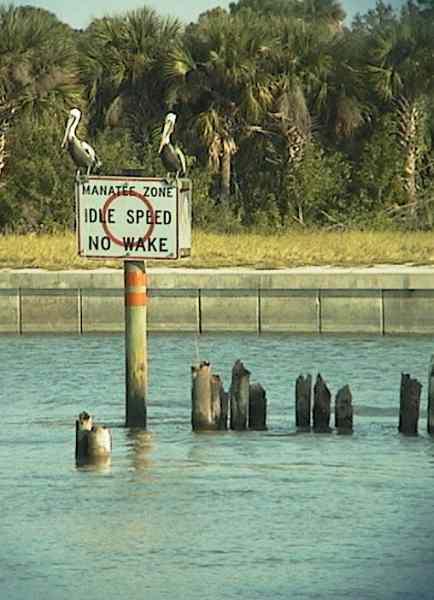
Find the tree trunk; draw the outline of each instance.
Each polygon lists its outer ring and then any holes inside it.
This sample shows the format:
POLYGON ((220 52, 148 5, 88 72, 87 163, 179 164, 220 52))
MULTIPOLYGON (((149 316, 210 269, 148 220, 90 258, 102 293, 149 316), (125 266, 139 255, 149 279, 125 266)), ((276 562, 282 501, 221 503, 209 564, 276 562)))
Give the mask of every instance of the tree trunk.
MULTIPOLYGON (((5 167, 6 153, 5 149, 6 145, 6 138, 5 133, 0 133, 0 182, 1 180, 2 173, 5 167)), ((0 127, 1 129, 1 124, 0 127)))
POLYGON ((411 208, 410 209, 411 214, 415 214, 417 207, 417 198, 416 175, 416 162, 417 158, 415 144, 411 144, 406 153, 404 168, 404 183, 407 196, 407 201, 411 208))
POLYGON ((1 179, 4 168, 5 168, 7 155, 6 148, 6 135, 10 125, 10 121, 15 113, 15 108, 9 104, 5 104, 4 101, 0 101, 0 187, 1 185, 1 179))
POLYGON ((307 141, 307 135, 295 126, 289 126, 286 133, 287 139, 288 166, 291 171, 301 165, 304 157, 304 153, 307 141))
POLYGON ((417 208, 417 185, 416 181, 417 175, 417 161, 419 149, 418 146, 418 136, 420 128, 420 121, 422 114, 414 101, 409 101, 406 97, 401 97, 398 101, 399 130, 400 144, 404 151, 403 183, 407 197, 407 202, 410 206, 410 211, 413 216, 416 212, 417 208))
POLYGON ((237 149, 235 142, 232 138, 229 137, 223 140, 221 150, 222 148, 221 163, 221 188, 220 193, 222 201, 228 200, 230 194, 232 171, 232 156, 236 153, 237 149))

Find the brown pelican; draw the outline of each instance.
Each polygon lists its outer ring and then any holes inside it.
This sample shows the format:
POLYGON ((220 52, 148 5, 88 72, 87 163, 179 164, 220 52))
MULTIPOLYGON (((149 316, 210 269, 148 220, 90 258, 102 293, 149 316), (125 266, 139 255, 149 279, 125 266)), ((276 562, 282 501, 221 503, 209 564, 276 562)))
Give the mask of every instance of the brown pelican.
POLYGON ((76 136, 76 132, 81 116, 80 109, 74 108, 70 110, 62 145, 61 148, 67 147, 72 159, 78 168, 77 175, 80 176, 80 168, 86 168, 86 175, 89 176, 92 169, 95 168, 99 168, 101 164, 93 148, 86 142, 80 139, 76 136))
POLYGON ((159 148, 159 153, 164 166, 168 172, 168 181, 170 181, 170 175, 175 173, 176 180, 180 176, 182 177, 186 175, 186 161, 183 153, 178 146, 174 145, 171 140, 171 136, 174 130, 177 115, 170 111, 166 116, 163 131, 159 148))

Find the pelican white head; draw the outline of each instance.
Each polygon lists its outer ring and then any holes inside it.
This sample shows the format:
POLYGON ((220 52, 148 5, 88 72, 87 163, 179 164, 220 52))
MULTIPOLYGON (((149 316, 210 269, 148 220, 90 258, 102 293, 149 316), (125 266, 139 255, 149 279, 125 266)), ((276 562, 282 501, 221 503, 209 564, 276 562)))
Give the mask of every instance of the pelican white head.
POLYGON ((170 112, 166 114, 164 126, 159 149, 160 154, 165 145, 170 143, 170 137, 174 130, 176 119, 176 113, 170 112))
POLYGON ((69 111, 69 115, 66 127, 64 136, 61 147, 65 147, 66 143, 71 140, 71 138, 75 135, 75 131, 80 120, 81 116, 81 111, 77 108, 73 108, 69 111))
POLYGON ((70 111, 70 118, 72 118, 75 120, 80 120, 81 116, 81 111, 77 108, 72 108, 70 111))

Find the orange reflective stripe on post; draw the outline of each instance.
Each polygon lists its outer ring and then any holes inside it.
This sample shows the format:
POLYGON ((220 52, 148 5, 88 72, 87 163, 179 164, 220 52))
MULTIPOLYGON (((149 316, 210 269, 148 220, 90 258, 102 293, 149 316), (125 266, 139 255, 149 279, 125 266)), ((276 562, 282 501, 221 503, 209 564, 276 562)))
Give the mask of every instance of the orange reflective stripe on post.
POLYGON ((146 292, 139 292, 133 291, 135 292, 127 292, 126 297, 126 302, 127 306, 142 306, 146 305, 149 301, 149 299, 146 292))
POLYGON ((139 271, 135 271, 133 272, 128 272, 126 275, 126 287, 148 287, 150 279, 147 274, 139 271))
POLYGON ((126 306, 144 306, 149 303, 149 298, 147 291, 150 279, 148 275, 140 271, 135 271, 126 273, 125 284, 126 282, 125 297, 126 306))

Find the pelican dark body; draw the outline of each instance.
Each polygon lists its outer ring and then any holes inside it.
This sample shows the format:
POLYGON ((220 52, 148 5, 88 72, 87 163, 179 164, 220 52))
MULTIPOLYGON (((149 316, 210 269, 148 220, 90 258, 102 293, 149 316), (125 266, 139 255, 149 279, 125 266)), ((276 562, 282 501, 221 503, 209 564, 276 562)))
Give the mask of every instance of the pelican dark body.
POLYGON ((93 148, 86 142, 79 139, 76 135, 76 131, 81 117, 81 113, 79 109, 73 108, 70 112, 62 144, 62 148, 66 146, 74 163, 78 168, 77 174, 80 175, 79 168, 86 168, 86 174, 89 175, 92 169, 102 166, 93 148))
POLYGON ((182 176, 186 174, 185 173, 181 160, 173 145, 171 144, 165 144, 160 153, 161 159, 163 164, 165 168, 168 172, 174 172, 182 176))
POLYGON ((159 153, 163 164, 169 175, 174 173, 176 178, 186 176, 186 164, 185 157, 180 148, 172 143, 171 136, 174 130, 176 119, 176 115, 173 113, 168 113, 166 117, 159 149, 159 153))

